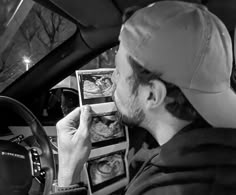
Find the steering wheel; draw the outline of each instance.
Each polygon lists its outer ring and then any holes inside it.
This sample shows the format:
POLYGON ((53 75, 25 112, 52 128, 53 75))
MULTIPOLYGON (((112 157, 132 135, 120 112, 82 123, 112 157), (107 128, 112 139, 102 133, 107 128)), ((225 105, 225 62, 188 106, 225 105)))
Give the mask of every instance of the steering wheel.
POLYGON ((35 139, 37 142, 42 152, 39 154, 36 150, 31 148, 27 150, 24 146, 8 141, 0 140, 0 190, 1 194, 16 195, 20 195, 27 194, 30 188, 32 183, 33 177, 45 176, 45 183, 44 188, 43 195, 48 195, 51 189, 52 184, 56 176, 54 159, 49 140, 42 126, 38 120, 28 108, 18 101, 8 97, 0 96, 0 110, 4 109, 16 114, 24 120, 29 126, 35 139))

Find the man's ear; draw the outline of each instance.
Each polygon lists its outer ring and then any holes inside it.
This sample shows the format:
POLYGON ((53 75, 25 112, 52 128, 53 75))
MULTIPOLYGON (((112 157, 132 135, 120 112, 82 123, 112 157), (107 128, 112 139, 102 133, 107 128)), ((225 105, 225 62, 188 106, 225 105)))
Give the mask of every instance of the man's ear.
POLYGON ((166 96, 167 91, 166 90, 166 86, 161 81, 157 80, 152 80, 148 83, 150 83, 149 88, 149 94, 147 95, 146 102, 147 109, 153 109, 158 107, 163 103, 166 96))

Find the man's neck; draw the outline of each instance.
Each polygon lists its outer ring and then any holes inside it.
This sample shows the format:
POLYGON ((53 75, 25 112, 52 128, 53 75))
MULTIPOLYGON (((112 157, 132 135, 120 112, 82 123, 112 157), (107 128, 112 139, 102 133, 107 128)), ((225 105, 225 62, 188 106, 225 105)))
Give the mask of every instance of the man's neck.
POLYGON ((171 114, 166 112, 164 115, 162 112, 162 114, 151 119, 151 121, 147 121, 146 125, 144 125, 148 127, 146 129, 149 131, 159 144, 160 145, 162 145, 169 141, 173 136, 186 126, 190 124, 191 122, 186 121, 178 119, 177 118, 172 116, 171 114))

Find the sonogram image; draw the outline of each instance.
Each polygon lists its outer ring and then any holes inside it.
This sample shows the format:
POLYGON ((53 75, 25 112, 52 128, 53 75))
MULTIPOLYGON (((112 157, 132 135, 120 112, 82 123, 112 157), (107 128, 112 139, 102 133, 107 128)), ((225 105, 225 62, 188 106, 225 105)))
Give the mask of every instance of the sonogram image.
POLYGON ((103 116, 94 116, 92 119, 92 124, 90 130, 91 138, 91 142, 94 143, 103 141, 108 140, 124 137, 125 135, 124 126, 120 124, 117 120, 117 117, 114 115, 105 115, 103 116))
POLYGON ((125 174, 125 169, 124 156, 122 153, 118 152, 104 157, 93 160, 91 160, 88 162, 89 166, 88 165, 89 171, 88 169, 90 176, 92 185, 94 186, 95 185, 100 184, 106 181, 113 179, 117 177, 125 174))
POLYGON ((105 97, 112 96, 112 88, 113 84, 111 79, 112 73, 108 73, 106 74, 92 74, 82 75, 82 83, 83 95, 84 99, 88 99, 105 97))

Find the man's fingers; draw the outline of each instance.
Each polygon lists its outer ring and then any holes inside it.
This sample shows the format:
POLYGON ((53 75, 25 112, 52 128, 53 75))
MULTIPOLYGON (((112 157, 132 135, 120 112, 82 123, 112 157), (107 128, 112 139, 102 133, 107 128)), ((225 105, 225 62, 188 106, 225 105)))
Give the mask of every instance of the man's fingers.
POLYGON ((68 126, 69 127, 70 131, 72 129, 77 129, 79 125, 80 118, 81 112, 81 108, 78 107, 76 108, 62 119, 58 122, 56 126, 57 126, 57 131, 58 133, 68 131, 68 126))
POLYGON ((91 119, 91 111, 90 113, 91 108, 88 106, 84 106, 81 108, 80 121, 79 128, 78 128, 76 133, 75 134, 80 137, 81 136, 85 136, 86 138, 89 134, 89 130, 91 119))
MULTIPOLYGON (((72 129, 76 130, 76 131, 78 135, 82 133, 82 134, 87 135, 91 120, 91 110, 90 106, 86 106, 88 105, 85 106, 76 108, 61 120, 57 123, 57 129, 64 131, 66 128, 68 131, 68 127, 74 127, 69 129, 71 130, 72 129)), ((59 131, 58 132, 59 134, 59 131)))
POLYGON ((66 121, 71 121, 78 122, 80 119, 81 112, 81 108, 79 107, 76 108, 71 112, 67 115, 65 116, 63 120, 66 121))

